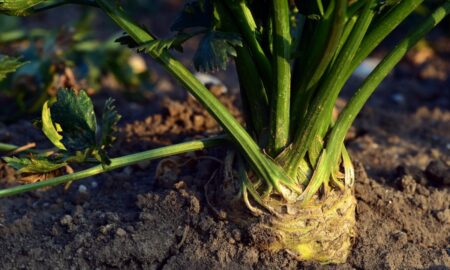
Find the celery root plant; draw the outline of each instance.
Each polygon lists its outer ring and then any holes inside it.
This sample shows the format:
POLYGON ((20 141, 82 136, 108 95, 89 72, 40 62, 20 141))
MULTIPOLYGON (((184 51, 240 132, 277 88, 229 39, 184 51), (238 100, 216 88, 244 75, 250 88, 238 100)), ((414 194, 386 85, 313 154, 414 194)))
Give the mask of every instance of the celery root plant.
MULTIPOLYGON (((105 148, 111 144, 113 127, 119 118, 110 101, 105 107, 101 130, 97 130, 93 110, 88 116, 85 109, 91 106, 86 94, 62 90, 57 100, 45 104, 42 115, 42 129, 59 150, 51 155, 29 154, 25 157, 7 158, 8 163, 22 172, 46 172, 56 167, 60 168, 70 162, 98 161, 102 164, 89 169, 43 181, 0 191, 0 196, 7 196, 46 186, 72 181, 142 161, 200 149, 231 141, 240 154, 236 167, 241 198, 249 210, 246 215, 260 216, 258 226, 267 237, 259 243, 261 247, 272 251, 285 250, 295 255, 298 259, 316 261, 323 263, 343 263, 351 249, 351 240, 355 235, 355 211, 356 201, 353 194, 354 172, 351 160, 344 144, 344 138, 353 121, 375 89, 414 44, 439 23, 450 11, 450 1, 446 0, 399 42, 359 86, 338 117, 333 117, 333 108, 340 92, 355 69, 381 42, 421 4, 423 0, 317 0, 313 1, 263 0, 198 0, 188 1, 171 27, 174 34, 172 38, 160 39, 132 19, 116 0, 0 0, 0 12, 12 15, 29 15, 65 4, 77 4, 95 7, 105 12, 126 34, 117 41, 154 58, 202 104, 224 129, 226 136, 185 143, 117 158, 108 158, 105 148), (229 59, 233 58, 239 78, 245 125, 238 122, 213 94, 182 64, 169 51, 173 49, 182 51, 183 42, 195 36, 201 37, 193 62, 196 69, 207 72, 225 68, 229 59)), ((13 145, 0 145, 4 149, 14 149, 13 145)), ((0 65, 0 78, 3 69, 0 65)))

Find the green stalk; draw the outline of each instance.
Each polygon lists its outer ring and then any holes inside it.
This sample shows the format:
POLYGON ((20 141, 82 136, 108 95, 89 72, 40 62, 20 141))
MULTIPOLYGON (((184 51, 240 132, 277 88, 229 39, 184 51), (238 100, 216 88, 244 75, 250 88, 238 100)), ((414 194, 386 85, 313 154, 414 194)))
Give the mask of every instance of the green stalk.
POLYGON ((0 143, 0 152, 9 152, 14 150, 18 148, 18 146, 10 144, 0 143))
POLYGON ((417 27, 392 50, 364 81, 341 113, 330 133, 329 138, 326 144, 326 149, 323 150, 321 157, 323 160, 323 166, 318 166, 316 172, 318 176, 316 177, 313 176, 310 183, 300 198, 307 201, 316 193, 324 179, 329 179, 331 172, 332 164, 338 160, 341 153, 344 140, 347 133, 353 122, 369 98, 382 81, 400 61, 411 48, 450 13, 450 2, 449 0, 433 12, 425 21, 420 23, 417 27))
POLYGON ((256 68, 258 71, 264 83, 266 89, 269 93, 272 86, 272 68, 269 60, 266 56, 264 51, 261 45, 257 39, 257 27, 251 12, 247 6, 244 0, 222 0, 232 13, 234 18, 237 22, 236 24, 239 28, 240 32, 249 48, 256 64, 256 68))
POLYGON ((223 144, 227 141, 225 136, 216 136, 218 137, 183 143, 159 148, 125 156, 111 159, 111 164, 107 166, 99 165, 78 172, 57 177, 47 180, 30 184, 22 185, 6 189, 0 190, 0 198, 10 196, 45 187, 58 185, 79 180, 113 170, 123 167, 136 164, 141 162, 189 152, 201 150, 223 144))
POLYGON ((288 1, 283 0, 279 1, 273 1, 273 52, 273 64, 275 75, 274 80, 274 86, 272 94, 271 109, 270 111, 271 115, 271 149, 273 153, 277 154, 286 146, 289 137, 290 119, 290 86, 291 74, 290 65, 291 43, 290 27, 289 8, 288 1))
MULTIPOLYGON (((155 59, 187 89, 196 98, 221 125, 230 136, 234 142, 245 154, 256 173, 263 179, 271 184, 279 193, 286 193, 282 188, 281 184, 289 186, 293 186, 293 181, 284 173, 283 169, 274 162, 264 153, 260 149, 258 145, 251 137, 238 121, 234 118, 224 105, 180 62, 176 60, 166 51, 160 52, 152 51, 148 54, 155 59)), ((116 1, 112 2, 108 0, 96 0, 99 6, 125 31, 139 44, 145 44, 155 39, 152 35, 145 30, 128 17, 120 7, 116 6, 116 1)))
POLYGON ((257 135, 261 136, 263 132, 267 127, 269 117, 268 112, 269 108, 268 99, 264 87, 258 74, 254 67, 256 67, 247 48, 237 48, 236 67, 239 79, 241 90, 241 95, 243 95, 243 99, 247 100, 248 109, 250 113, 249 117, 248 117, 257 135))
MULTIPOLYGON (((336 49, 336 53, 335 57, 336 57, 340 54, 339 53, 346 42, 357 21, 358 17, 358 14, 354 14, 352 17, 348 18, 347 22, 346 23, 341 37, 339 41, 339 43, 336 49)), ((333 59, 332 63, 333 63, 335 59, 333 59)))
MULTIPOLYGON (((264 144, 261 139, 263 133, 267 133, 269 120, 269 106, 267 94, 257 70, 255 69, 256 63, 252 57, 251 52, 246 46, 236 48, 237 56, 235 59, 235 64, 239 80, 240 88, 240 92, 242 100, 247 130, 251 130, 254 135, 257 135, 253 137, 258 139, 260 146, 264 144)), ((215 4, 217 20, 221 23, 217 26, 219 30, 226 32, 240 32, 235 22, 229 9, 221 1, 217 1, 215 4)))
POLYGON ((345 16, 347 5, 347 0, 339 0, 330 2, 329 6, 323 20, 318 24, 316 32, 318 34, 313 35, 312 41, 308 50, 308 57, 306 63, 299 63, 302 68, 296 68, 294 78, 297 78, 298 83, 293 86, 293 93, 295 93, 292 105, 292 125, 295 129, 301 124, 301 120, 306 113, 308 105, 312 96, 313 92, 334 56, 337 47, 340 41, 345 24, 345 16))
POLYGON ((352 73, 362 62, 393 30, 423 2, 423 0, 403 0, 392 10, 389 12, 383 20, 377 21, 377 24, 370 30, 362 43, 345 76, 348 80, 352 73))
POLYGON ((329 64, 338 45, 345 25, 345 16, 347 4, 348 0, 337 0, 336 2, 335 12, 333 13, 333 17, 331 21, 331 29, 328 33, 328 39, 324 51, 321 56, 316 58, 317 64, 316 68, 311 68, 312 74, 308 83, 307 90, 317 85, 329 64))
POLYGON ((330 70, 327 74, 324 81, 319 88, 317 94, 314 98, 310 107, 315 109, 308 111, 303 123, 297 131, 293 144, 288 155, 287 168, 288 175, 295 175, 300 162, 304 159, 305 155, 312 143, 324 128, 328 127, 331 121, 331 113, 338 95, 345 83, 343 77, 346 71, 345 67, 349 65, 354 57, 359 46, 376 12, 372 8, 373 1, 368 1, 362 13, 352 31, 348 39, 330 70))

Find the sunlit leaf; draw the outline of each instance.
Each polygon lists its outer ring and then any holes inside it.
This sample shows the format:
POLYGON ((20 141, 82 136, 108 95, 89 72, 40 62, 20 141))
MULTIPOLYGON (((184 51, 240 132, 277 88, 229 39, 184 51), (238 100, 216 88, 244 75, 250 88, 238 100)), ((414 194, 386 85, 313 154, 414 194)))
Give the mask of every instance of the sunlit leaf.
POLYGON ((25 16, 30 14, 30 9, 31 9, 35 6, 48 0, 0 0, 0 13, 16 16, 25 16))
POLYGON ((44 103, 41 116, 42 130, 43 132, 50 141, 58 148, 64 150, 66 150, 65 146, 61 143, 62 138, 64 138, 57 132, 61 132, 63 130, 58 130, 59 125, 55 125, 52 120, 51 115, 50 109, 47 100, 47 102, 44 103))
POLYGON ((6 78, 6 76, 10 73, 14 72, 19 68, 23 66, 23 65, 27 63, 22 61, 18 58, 14 58, 0 55, 0 81, 1 81, 6 78))
POLYGON ((60 163, 61 162, 54 162, 45 157, 25 157, 21 158, 13 157, 4 157, 5 162, 10 166, 17 170, 20 173, 45 173, 53 171, 68 165, 64 162, 60 163))

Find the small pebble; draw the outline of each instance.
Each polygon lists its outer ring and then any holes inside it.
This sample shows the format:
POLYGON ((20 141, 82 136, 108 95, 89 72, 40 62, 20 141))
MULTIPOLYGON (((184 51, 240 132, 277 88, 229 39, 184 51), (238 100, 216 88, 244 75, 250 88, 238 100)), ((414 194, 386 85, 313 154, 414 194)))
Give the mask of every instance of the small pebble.
POLYGON ((450 224, 450 209, 444 209, 446 210, 437 211, 435 214, 436 218, 442 223, 446 224, 450 224))
POLYGON ((96 181, 91 181, 91 187, 94 189, 98 187, 98 182, 96 181))
POLYGON ((233 238, 237 241, 241 241, 241 236, 242 238, 241 233, 241 231, 237 229, 234 229, 232 232, 232 234, 233 238))
POLYGON ((116 235, 119 237, 123 237, 127 235, 126 231, 124 229, 120 228, 119 227, 116 231, 116 235))
POLYGON ((62 217, 60 221, 60 224, 63 225, 71 225, 73 220, 71 216, 70 215, 66 215, 62 217))
POLYGON ((406 233, 402 231, 397 231, 393 233, 392 236, 398 243, 403 244, 403 245, 407 243, 408 240, 407 233, 406 233))
POLYGON ((84 185, 80 185, 78 188, 78 192, 83 193, 87 193, 88 190, 86 186, 84 185))
POLYGON ((440 186, 450 185, 450 168, 443 162, 439 160, 432 160, 428 165, 425 171, 425 173, 433 183, 434 184, 440 186))
POLYGON ((111 230, 114 226, 114 224, 106 224, 108 225, 101 226, 99 229, 99 230, 102 234, 107 235, 111 230))
POLYGON ((394 101, 399 104, 403 104, 405 101, 405 97, 403 95, 399 94, 396 94, 392 95, 393 102, 394 101))

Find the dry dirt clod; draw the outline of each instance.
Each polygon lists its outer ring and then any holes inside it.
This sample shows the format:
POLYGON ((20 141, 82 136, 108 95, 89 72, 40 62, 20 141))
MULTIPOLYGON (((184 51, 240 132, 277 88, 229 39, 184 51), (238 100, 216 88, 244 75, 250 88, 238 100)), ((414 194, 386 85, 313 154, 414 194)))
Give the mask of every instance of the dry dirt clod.
POLYGON ((66 215, 64 216, 60 219, 60 223, 61 225, 65 225, 67 226, 72 225, 72 221, 73 221, 72 217, 70 215, 66 215))
POLYGON ((444 209, 446 210, 441 210, 436 212, 435 215, 436 218, 442 223, 447 225, 450 224, 450 209, 444 209))
POLYGON ((432 160, 428 165, 425 171, 426 175, 432 180, 433 184, 439 186, 449 186, 450 184, 450 167, 448 166, 443 162, 439 160, 432 160))
POLYGON ((127 233, 124 229, 120 228, 119 227, 116 231, 116 235, 119 237, 124 237, 128 234, 127 233))
POLYGON ((406 175, 402 177, 401 181, 401 185, 402 189, 405 193, 410 195, 415 193, 417 185, 417 184, 414 179, 410 176, 408 175, 406 175))

